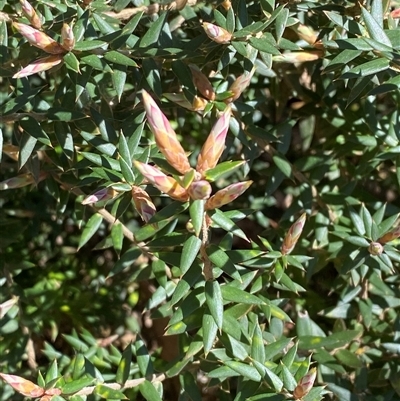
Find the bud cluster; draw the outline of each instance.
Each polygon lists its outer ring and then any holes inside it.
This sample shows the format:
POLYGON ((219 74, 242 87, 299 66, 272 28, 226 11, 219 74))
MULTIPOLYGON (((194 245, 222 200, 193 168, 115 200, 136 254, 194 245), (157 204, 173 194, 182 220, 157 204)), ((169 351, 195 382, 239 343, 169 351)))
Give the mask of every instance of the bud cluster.
POLYGON ((229 127, 229 123, 231 111, 230 106, 227 106, 214 125, 200 152, 195 171, 190 165, 187 156, 171 125, 154 100, 147 92, 143 91, 143 102, 149 126, 154 136, 157 146, 168 162, 181 176, 175 178, 164 173, 158 168, 135 160, 134 165, 145 178, 147 182, 166 194, 172 199, 184 202, 191 200, 205 200, 205 210, 215 209, 231 202, 239 196, 251 185, 252 181, 247 181, 233 184, 219 191, 211 197, 212 189, 206 178, 206 172, 216 166, 223 152, 225 145, 225 141, 229 127))
POLYGON ((64 23, 61 32, 61 44, 56 41, 45 33, 40 30, 42 27, 42 22, 36 11, 27 0, 20 0, 22 11, 29 21, 30 25, 13 21, 13 26, 31 45, 36 47, 51 55, 40 59, 30 64, 15 74, 14 74, 13 78, 19 78, 26 77, 39 72, 45 71, 61 63, 65 54, 73 49, 75 45, 75 39, 72 29, 68 24, 64 23))

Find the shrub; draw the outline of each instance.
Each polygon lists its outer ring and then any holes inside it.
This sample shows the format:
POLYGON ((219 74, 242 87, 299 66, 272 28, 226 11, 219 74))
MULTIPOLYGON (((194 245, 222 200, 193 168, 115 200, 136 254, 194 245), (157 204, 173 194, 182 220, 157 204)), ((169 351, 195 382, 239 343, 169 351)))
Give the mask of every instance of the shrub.
POLYGON ((81 401, 103 399, 277 401, 291 398, 306 401, 333 400, 400 400, 400 322, 396 308, 400 307, 398 238, 399 132, 400 43, 398 2, 373 0, 360 2, 245 0, 198 2, 194 0, 178 0, 167 4, 125 0, 68 2, 43 0, 32 5, 23 0, 18 5, 1 1, 0 26, 2 180, 0 249, 2 274, 0 304, 1 400, 81 401))

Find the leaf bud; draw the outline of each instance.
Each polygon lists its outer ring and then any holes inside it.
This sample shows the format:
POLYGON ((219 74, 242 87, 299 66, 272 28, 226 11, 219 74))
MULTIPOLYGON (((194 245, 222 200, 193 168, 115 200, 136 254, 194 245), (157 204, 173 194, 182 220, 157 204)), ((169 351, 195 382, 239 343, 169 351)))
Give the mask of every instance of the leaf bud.
POLYGON ((368 248, 368 252, 372 255, 377 256, 382 254, 383 252, 383 246, 381 243, 377 242, 371 242, 368 248))
POLYGON ((204 21, 202 25, 208 37, 215 42, 221 44, 226 44, 230 43, 232 36, 233 35, 226 30, 216 25, 209 23, 205 22, 204 21))
POLYGON ((208 78, 196 65, 190 63, 189 67, 191 71, 194 85, 195 85, 200 93, 207 99, 213 101, 215 98, 215 93, 213 88, 208 78))
POLYGON ((286 255, 291 253, 295 246, 303 230, 306 219, 306 213, 303 213, 300 217, 290 228, 284 239, 281 249, 282 254, 286 255))
POLYGON ((70 51, 74 48, 75 44, 75 39, 74 34, 72 29, 68 24, 64 23, 61 32, 62 43, 61 44, 64 49, 68 51, 70 51))
POLYGON ((107 188, 103 188, 98 190, 84 199, 81 203, 83 205, 91 205, 100 201, 104 201, 112 199, 116 197, 117 193, 113 188, 109 187, 107 188))
POLYGON ((293 395, 295 399, 301 399, 309 393, 313 387, 316 378, 317 372, 317 368, 313 368, 309 370, 309 371, 305 376, 301 378, 298 384, 294 390, 293 395))
POLYGON ((42 25, 42 23, 34 8, 32 6, 27 0, 20 0, 21 7, 23 12, 28 19, 30 23, 33 27, 37 29, 41 29, 42 25))
POLYGON ((145 190, 137 186, 132 186, 132 198, 136 209, 142 218, 146 223, 153 217, 156 212, 156 208, 152 201, 150 197, 145 190))
POLYGON ((190 186, 188 190, 189 196, 194 200, 204 200, 209 199, 209 198, 211 194, 212 190, 211 186, 208 181, 202 180, 198 181, 194 181, 190 186))
POLYGON ((139 171, 148 181, 150 183, 162 192, 168 195, 173 199, 183 202, 189 201, 189 196, 186 190, 181 186, 178 183, 174 178, 167 176, 157 168, 138 161, 134 161, 134 165, 139 171))
POLYGON ((227 134, 229 127, 230 116, 231 112, 229 105, 221 115, 212 128, 210 133, 205 142, 199 154, 197 164, 196 171, 202 175, 208 170, 213 168, 217 165, 218 161, 222 154, 225 147, 225 142, 227 134))
POLYGON ((255 67, 253 67, 253 69, 249 72, 247 72, 238 77, 233 83, 228 90, 228 91, 232 93, 232 96, 225 101, 230 102, 232 102, 238 99, 242 93, 248 86, 255 71, 255 67))
POLYGON ((44 33, 28 25, 20 23, 13 22, 13 26, 23 37, 27 39, 30 44, 45 51, 46 52, 52 54, 60 54, 65 53, 65 49, 57 42, 44 33))
POLYGON ((12 78, 21 78, 25 77, 41 72, 46 71, 59 64, 63 61, 63 55, 53 55, 51 56, 45 57, 35 61, 25 67, 21 70, 14 74, 12 78))
POLYGON ((224 205, 230 203, 242 194, 249 188, 253 181, 246 181, 244 182, 234 183, 223 189, 218 191, 215 195, 208 199, 205 205, 205 210, 210 210, 214 209, 219 208, 224 205))
POLYGON ((170 123, 151 96, 147 92, 143 90, 143 103, 147 117, 147 121, 154 136, 158 148, 162 152, 169 164, 182 174, 184 174, 191 169, 190 165, 185 152, 177 137, 175 132, 172 128, 170 123))

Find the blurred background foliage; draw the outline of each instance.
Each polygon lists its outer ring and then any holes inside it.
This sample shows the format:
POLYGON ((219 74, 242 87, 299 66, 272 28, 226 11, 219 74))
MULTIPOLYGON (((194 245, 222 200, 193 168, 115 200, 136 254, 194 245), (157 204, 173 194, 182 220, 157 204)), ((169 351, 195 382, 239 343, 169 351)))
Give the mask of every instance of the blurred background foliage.
MULTIPOLYGON (((397 219, 400 175, 400 121, 399 114, 400 60, 399 1, 348 1, 258 0, 149 2, 144 0, 80 1, 32 1, 38 20, 23 11, 27 4, 0 0, 0 114, 2 151, 0 177, 0 372, 27 378, 45 389, 61 389, 61 394, 40 393, 42 401, 115 399, 148 400, 292 400, 301 381, 312 366, 318 367, 314 388, 302 400, 400 401, 400 318, 399 264, 397 219), (233 183, 252 179, 251 189, 213 214, 206 252, 212 263, 214 281, 203 277, 197 237, 187 228, 188 218, 195 216, 186 203, 174 201, 151 186, 146 187, 158 211, 149 224, 144 224, 132 200, 131 185, 141 185, 143 177, 127 158, 156 164, 168 173, 175 174, 158 149, 145 121, 141 90, 151 93, 173 126, 193 165, 219 113, 232 102, 230 128, 221 161, 244 161, 238 168, 219 174, 212 183, 214 191, 233 183), (49 66, 43 69, 47 49, 33 44, 13 21, 32 26, 64 46, 53 55, 49 66), (290 227, 304 211, 308 218, 292 256, 279 250, 290 227), (194 78, 196 67, 209 79, 215 95, 208 97, 194 78), (82 205, 82 201, 102 188, 112 189, 112 196, 94 204, 82 205), (249 79, 236 93, 233 84, 240 77, 249 79), (102 382, 122 385, 122 389, 102 386, 102 382), (76 41, 68 48, 65 31, 76 41), (27 66, 37 72, 23 76, 27 66)), ((14 391, 10 385, 0 382, 0 401, 30 399, 14 391)), ((35 32, 37 42, 47 40, 35 32)))

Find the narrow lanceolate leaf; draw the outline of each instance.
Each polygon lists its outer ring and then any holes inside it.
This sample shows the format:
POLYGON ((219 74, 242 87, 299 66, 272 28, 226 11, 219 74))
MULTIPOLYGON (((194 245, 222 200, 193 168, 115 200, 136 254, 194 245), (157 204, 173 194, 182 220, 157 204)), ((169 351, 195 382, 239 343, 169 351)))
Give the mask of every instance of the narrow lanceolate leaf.
POLYGON ((256 324, 254 332, 252 337, 251 352, 251 357, 261 363, 265 363, 265 354, 264 341, 262 335, 262 331, 257 321, 256 324))
POLYGON ((228 285, 222 285, 221 288, 222 296, 224 300, 239 303, 250 304, 261 305, 265 303, 262 300, 256 296, 238 288, 228 285))
POLYGON ((144 342, 141 338, 138 338, 135 344, 136 353, 136 357, 139 368, 142 375, 146 377, 152 375, 153 373, 153 367, 150 355, 144 342))
POLYGON ((89 219, 82 233, 79 244, 78 249, 82 248, 93 236, 97 231, 101 224, 103 219, 101 215, 97 213, 96 213, 89 219))
POLYGON ((218 327, 212 315, 207 313, 206 312, 203 316, 202 325, 204 350, 205 354, 209 354, 208 353, 212 348, 217 335, 218 329, 218 327))
POLYGON ((245 364, 245 363, 234 361, 230 360, 232 361, 225 361, 224 364, 230 368, 234 370, 244 377, 248 379, 253 381, 260 382, 262 378, 260 374, 256 368, 250 365, 245 364))
POLYGON ((140 384, 139 386, 139 390, 143 397, 148 401, 162 401, 162 399, 154 386, 150 381, 146 380, 146 381, 140 384))
POLYGON ((101 384, 100 384, 95 387, 94 393, 102 398, 107 399, 111 399, 116 400, 114 399, 123 400, 129 399, 119 390, 113 389, 105 385, 101 384))
POLYGON ((220 330, 222 329, 223 319, 223 312, 224 310, 223 305, 223 301, 220 284, 215 280, 213 281, 207 281, 205 285, 205 289, 206 301, 207 305, 214 320, 220 330))
POLYGON ((180 267, 182 274, 185 274, 189 269, 196 258, 199 252, 201 245, 201 241, 198 237, 194 236, 190 236, 185 242, 183 246, 180 267))
POLYGON ((193 201, 192 201, 189 207, 189 212, 191 219, 192 225, 195 233, 198 238, 199 236, 203 226, 204 214, 204 209, 205 201, 201 200, 195 200, 193 201))
POLYGON ((130 343, 125 349, 122 354, 122 357, 119 363, 116 375, 116 382, 121 385, 123 385, 129 377, 132 359, 132 346, 130 343))
POLYGON ((52 56, 46 57, 38 60, 30 64, 15 74, 14 73, 13 78, 21 78, 25 77, 41 72, 46 71, 55 66, 59 64, 63 61, 63 55, 54 55, 52 56))
POLYGON ((361 7, 362 15, 368 32, 371 38, 387 46, 392 47, 392 44, 390 40, 386 34, 381 26, 381 25, 382 24, 375 20, 375 18, 363 7, 361 7))
POLYGON ((149 126, 154 135, 157 146, 162 153, 163 153, 169 164, 182 174, 184 174, 191 169, 190 165, 185 152, 172 127, 166 116, 162 112, 155 101, 153 99, 146 91, 143 91, 143 102, 146 113, 149 126))
POLYGON ((254 366, 271 388, 272 388, 277 392, 281 392, 281 391, 283 387, 283 383, 281 379, 273 372, 269 369, 263 364, 256 360, 253 361, 254 366))

